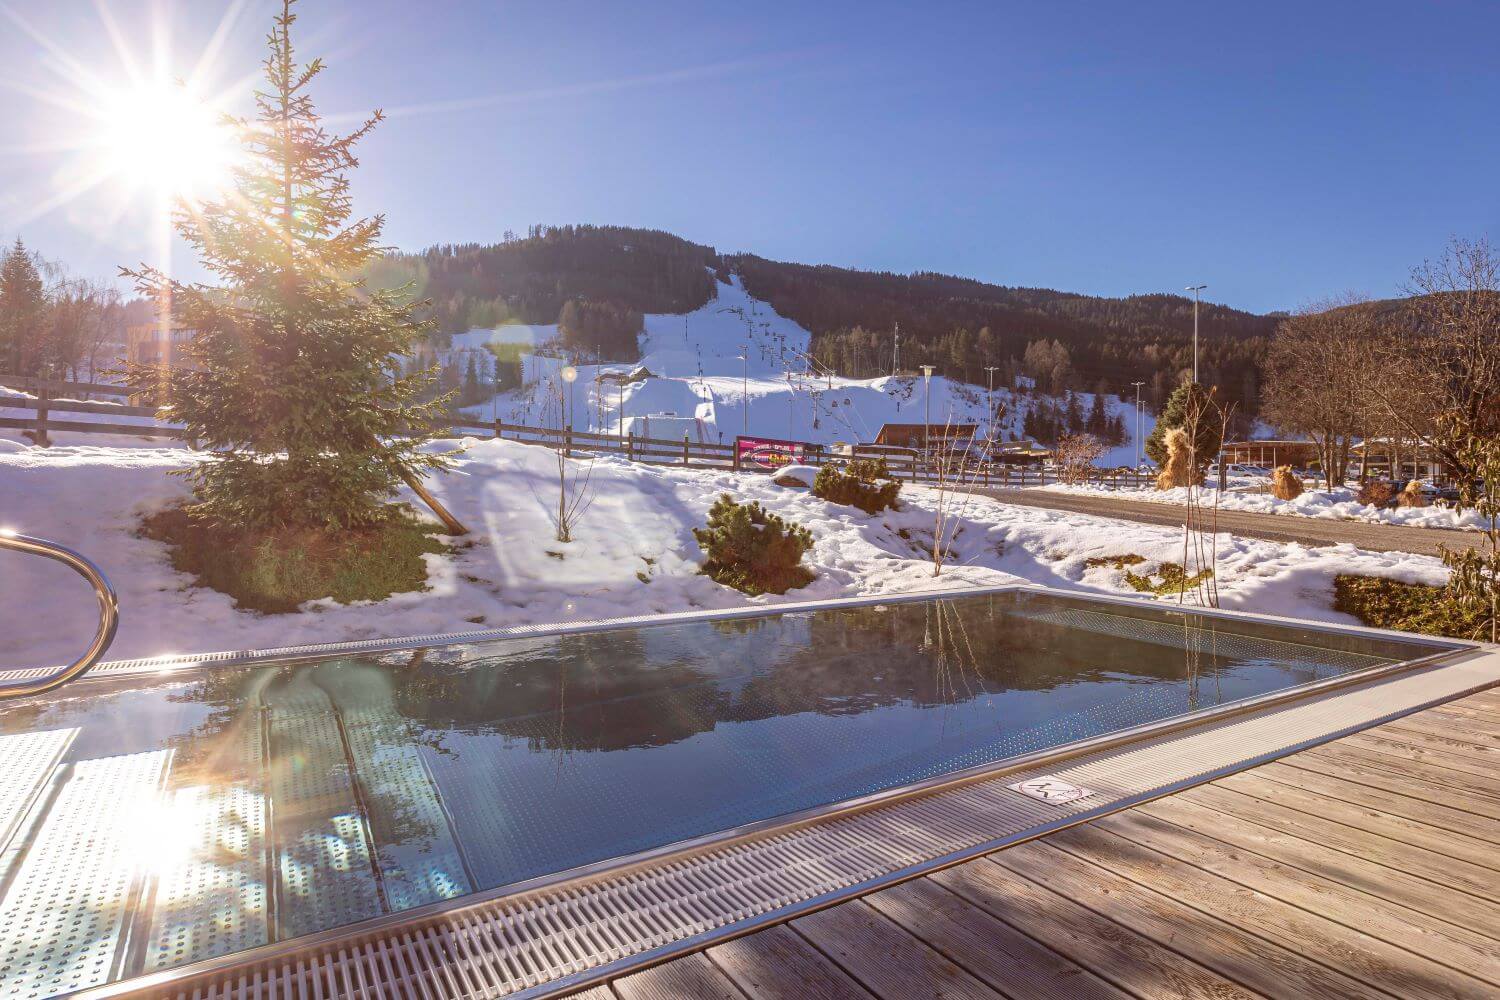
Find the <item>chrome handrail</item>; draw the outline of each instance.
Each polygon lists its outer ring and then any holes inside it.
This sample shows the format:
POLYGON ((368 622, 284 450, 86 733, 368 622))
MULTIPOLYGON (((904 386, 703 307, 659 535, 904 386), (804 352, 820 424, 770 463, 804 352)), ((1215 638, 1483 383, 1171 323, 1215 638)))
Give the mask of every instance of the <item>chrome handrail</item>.
POLYGON ((0 548, 41 555, 67 565, 86 579, 93 588, 99 603, 99 623, 97 632, 84 655, 64 668, 41 677, 15 680, 0 685, 0 699, 38 694, 54 689, 84 674, 102 657, 114 639, 118 624, 118 601, 115 591, 100 568, 79 553, 53 542, 17 533, 8 529, 0 529, 0 548))

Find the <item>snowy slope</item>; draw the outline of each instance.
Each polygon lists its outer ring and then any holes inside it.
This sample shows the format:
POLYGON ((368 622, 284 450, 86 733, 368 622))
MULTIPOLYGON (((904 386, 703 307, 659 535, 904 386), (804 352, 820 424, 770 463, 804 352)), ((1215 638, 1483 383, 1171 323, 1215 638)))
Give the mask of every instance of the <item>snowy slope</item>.
MULTIPOLYGON (((719 283, 717 298, 688 314, 647 314, 640 362, 577 365, 571 382, 560 376, 564 362, 538 358, 527 369, 541 374, 534 383, 467 411, 480 418, 555 427, 570 423, 577 429, 616 434, 640 429, 638 418, 660 413, 695 419, 705 442, 731 442, 739 433, 825 444, 872 442, 884 423, 973 423, 986 428, 986 389, 936 375, 927 386, 922 378, 890 377, 863 380, 809 374, 810 332, 746 292, 736 275, 729 284, 719 283), (597 377, 628 373, 639 366, 649 370, 651 377, 622 386, 597 377)), ((997 388, 992 399, 1004 415, 994 426, 997 439, 1020 439, 1025 415, 1035 397, 997 388)), ((1134 463, 1136 446, 1129 440, 1100 458, 1107 467, 1134 463)), ((1134 404, 1107 396, 1107 411, 1121 416, 1129 433, 1135 430, 1134 404)), ((1079 393, 1079 400, 1086 413, 1093 404, 1093 393, 1079 393)), ((1149 434, 1155 420, 1148 413, 1142 421, 1142 434, 1149 434)))

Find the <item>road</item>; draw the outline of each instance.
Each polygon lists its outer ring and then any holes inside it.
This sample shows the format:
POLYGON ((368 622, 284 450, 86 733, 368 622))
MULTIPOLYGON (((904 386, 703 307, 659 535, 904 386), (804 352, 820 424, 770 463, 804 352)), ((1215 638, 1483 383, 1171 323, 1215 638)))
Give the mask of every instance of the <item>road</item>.
MULTIPOLYGON (((1479 547, 1482 538, 1478 532, 1401 526, 1367 522, 1220 510, 1217 516, 1219 530, 1236 535, 1315 546, 1348 543, 1367 550, 1408 552, 1438 556, 1440 542, 1452 548, 1479 547)), ((1111 497, 1021 489, 980 489, 974 491, 1007 503, 1074 512, 1159 525, 1182 526, 1183 514, 1181 507, 1166 504, 1118 499, 1111 497)))

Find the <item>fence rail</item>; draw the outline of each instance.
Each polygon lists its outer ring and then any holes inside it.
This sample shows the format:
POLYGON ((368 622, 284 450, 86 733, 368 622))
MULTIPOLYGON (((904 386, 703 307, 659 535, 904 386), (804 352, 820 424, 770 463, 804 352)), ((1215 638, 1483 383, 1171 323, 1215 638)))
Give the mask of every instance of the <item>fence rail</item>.
MULTIPOLYGON (((742 465, 733 444, 620 435, 570 429, 545 428, 505 422, 456 419, 439 429, 447 437, 483 436, 550 448, 570 456, 604 453, 623 455, 627 460, 648 464, 771 473, 775 470, 742 465)), ((155 407, 78 400, 70 397, 82 392, 123 396, 129 393, 124 387, 84 383, 60 382, 0 375, 0 386, 33 390, 36 396, 0 396, 0 408, 35 411, 35 417, 0 417, 0 428, 29 431, 39 445, 49 444, 49 433, 62 432, 109 434, 182 440, 185 430, 167 423, 137 424, 55 419, 53 412, 155 418, 159 412, 155 407)), ((967 486, 1010 488, 1041 486, 1061 481, 1055 470, 1000 462, 966 464, 959 475, 914 455, 882 455, 893 477, 910 483, 961 482, 967 486)), ((1155 483, 1149 474, 1093 470, 1079 481, 1104 488, 1138 487, 1155 483)), ((803 463, 814 467, 845 460, 845 456, 817 445, 807 444, 803 463)))

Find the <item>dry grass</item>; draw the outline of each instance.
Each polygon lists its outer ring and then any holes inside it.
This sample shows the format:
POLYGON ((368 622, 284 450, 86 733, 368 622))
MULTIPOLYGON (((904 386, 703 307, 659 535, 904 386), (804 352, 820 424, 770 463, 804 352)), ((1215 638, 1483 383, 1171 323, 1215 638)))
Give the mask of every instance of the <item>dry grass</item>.
POLYGON ((1294 500, 1304 492, 1303 482, 1295 475, 1290 466, 1283 465, 1275 468, 1272 473, 1271 482, 1271 490, 1274 497, 1284 501, 1294 500))
POLYGON ((1193 485, 1195 479, 1190 440, 1185 430, 1181 428, 1173 428, 1165 435, 1165 442, 1169 457, 1157 477, 1158 490, 1166 490, 1193 485))

